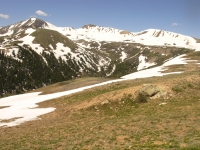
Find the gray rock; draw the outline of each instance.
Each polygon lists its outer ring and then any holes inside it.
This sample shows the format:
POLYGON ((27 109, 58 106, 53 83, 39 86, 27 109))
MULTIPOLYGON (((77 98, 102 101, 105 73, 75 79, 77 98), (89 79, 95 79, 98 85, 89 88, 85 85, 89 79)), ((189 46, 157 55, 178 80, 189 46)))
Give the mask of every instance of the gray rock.
POLYGON ((156 85, 152 84, 144 84, 140 90, 139 89, 138 93, 143 93, 141 92, 147 93, 145 94, 149 97, 151 97, 155 95, 161 91, 160 87, 156 85))
POLYGON ((169 99, 171 97, 170 93, 160 88, 158 85, 154 84, 146 84, 142 85, 142 87, 137 91, 137 95, 140 93, 145 93, 148 98, 153 99, 160 98, 169 99))
POLYGON ((101 102, 101 105, 104 105, 109 103, 109 101, 107 100, 105 100, 101 102))

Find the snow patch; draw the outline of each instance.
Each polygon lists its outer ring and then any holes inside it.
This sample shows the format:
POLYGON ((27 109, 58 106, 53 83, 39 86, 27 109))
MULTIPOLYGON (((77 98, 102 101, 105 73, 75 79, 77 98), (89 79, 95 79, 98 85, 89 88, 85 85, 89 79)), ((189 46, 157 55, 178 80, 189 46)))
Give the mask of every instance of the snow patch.
POLYGON ((37 19, 33 17, 31 19, 32 23, 33 22, 37 19))
POLYGON ((166 66, 178 64, 187 64, 186 59, 187 58, 182 58, 186 55, 181 55, 163 64, 162 66, 136 72, 125 76, 121 77, 121 79, 113 80, 97 84, 84 87, 67 91, 51 94, 44 95, 40 95, 39 96, 40 92, 37 92, 24 94, 2 98, 0 100, 0 106, 10 106, 5 108, 0 109, 0 126, 15 126, 27 121, 38 119, 38 116, 48 113, 49 113, 55 110, 55 108, 37 108, 37 104, 44 101, 56 98, 67 95, 85 90, 91 88, 108 84, 116 82, 124 81, 126 80, 139 78, 143 78, 155 76, 161 76, 169 74, 180 73, 182 72, 161 73, 161 70, 162 71, 166 70, 166 66), (9 122, 3 122, 3 120, 8 120, 10 119, 16 119, 9 122))
MULTIPOLYGON (((54 54, 57 59, 60 57, 64 60, 66 60, 66 59, 65 55, 69 55, 67 54, 70 53, 72 57, 76 57, 76 54, 72 53, 70 48, 69 47, 65 47, 63 43, 57 43, 56 45, 56 49, 54 50, 53 51, 54 54)), ((54 49, 53 46, 52 49, 54 49)))
POLYGON ((23 43, 18 44, 21 46, 25 45, 24 44, 28 45, 39 54, 43 52, 42 51, 45 49, 39 44, 33 44, 33 41, 35 37, 29 35, 34 32, 35 32, 35 30, 31 28, 28 29, 24 32, 28 34, 28 35, 18 40, 23 41, 23 43))
POLYGON ((137 69, 138 71, 149 67, 157 64, 153 63, 150 63, 146 62, 146 57, 141 54, 139 57, 139 64, 137 69))
POLYGON ((187 62, 186 58, 182 58, 186 55, 184 54, 185 55, 181 55, 170 60, 165 63, 161 66, 156 67, 144 70, 139 71, 131 74, 126 75, 120 78, 125 79, 129 79, 144 78, 156 76, 161 76, 170 74, 183 73, 181 72, 177 72, 163 73, 161 72, 167 70, 166 67, 167 66, 181 64, 187 64, 187 62))
POLYGON ((123 61, 122 62, 127 58, 127 54, 123 51, 121 53, 122 56, 119 58, 123 61))
POLYGON ((57 93, 44 95, 40 95, 39 96, 40 92, 36 92, 32 93, 24 94, 2 98, 0 100, 0 106, 10 106, 0 110, 0 126, 9 126, 7 127, 19 125, 22 123, 33 120, 38 119, 38 116, 43 115, 47 113, 49 113, 55 110, 57 108, 36 108, 38 107, 37 103, 56 98, 67 95, 85 90, 91 88, 107 84, 120 81, 123 81, 123 79, 117 79, 119 80, 114 80, 101 83, 84 87, 76 89, 57 93), (9 122, 3 122, 4 120, 8 120, 10 119, 15 119, 13 122, 13 120, 9 122))
POLYGON ((15 32, 12 30, 8 30, 8 32, 4 34, 0 34, 0 36, 9 36, 13 34, 15 32))
POLYGON ((115 63, 114 65, 111 72, 110 73, 106 73, 106 76, 109 76, 113 74, 116 68, 116 67, 115 63))
POLYGON ((50 43, 49 47, 53 50, 54 49, 52 45, 50 43))
POLYGON ((35 29, 29 28, 25 31, 26 34, 30 34, 36 31, 35 29))
POLYGON ((9 48, 9 50, 6 53, 7 56, 11 56, 12 58, 21 62, 22 60, 19 59, 16 57, 18 53, 19 49, 18 47, 11 47, 11 48, 9 48), (13 55, 13 54, 15 54, 13 55), (16 55, 14 56, 14 55, 16 55))
POLYGON ((24 22, 23 20, 19 26, 20 27, 24 25, 28 20, 25 20, 24 22))

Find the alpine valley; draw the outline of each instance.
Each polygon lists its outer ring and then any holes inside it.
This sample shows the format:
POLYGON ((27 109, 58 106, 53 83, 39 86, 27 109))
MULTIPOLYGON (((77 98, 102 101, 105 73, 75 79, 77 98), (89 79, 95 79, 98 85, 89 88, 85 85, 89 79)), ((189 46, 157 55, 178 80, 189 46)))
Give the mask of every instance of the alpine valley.
POLYGON ((102 27, 90 24, 78 29, 75 29, 71 27, 57 27, 45 21, 35 18, 31 18, 12 25, 0 27, 0 95, 9 94, 16 94, 31 90, 54 83, 66 80, 70 80, 75 78, 84 76, 117 78, 140 70, 162 65, 166 61, 179 55, 194 51, 200 51, 200 40, 196 38, 161 30, 151 29, 135 33, 124 30, 121 30, 108 27, 102 27))

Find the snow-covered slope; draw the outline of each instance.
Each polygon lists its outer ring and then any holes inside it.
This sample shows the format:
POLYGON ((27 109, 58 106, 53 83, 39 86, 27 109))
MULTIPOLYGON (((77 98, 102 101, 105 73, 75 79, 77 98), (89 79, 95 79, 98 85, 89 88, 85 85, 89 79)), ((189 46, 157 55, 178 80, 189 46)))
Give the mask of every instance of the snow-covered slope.
MULTIPOLYGON (((24 21, 22 21, 13 25, 7 26, 0 29, 1 42, 0 47, 6 54, 12 57, 13 53, 18 54, 18 47, 13 43, 18 43, 17 46, 29 46, 40 55, 44 52, 48 54, 53 53, 58 60, 60 58, 65 61, 71 60, 79 67, 79 71, 82 72, 88 68, 99 72, 102 71, 102 66, 105 70, 107 75, 115 71, 116 64, 110 65, 112 61, 121 62, 134 58, 139 57, 139 66, 132 66, 132 68, 138 67, 136 71, 147 68, 155 64, 156 66, 155 59, 148 58, 144 55, 139 56, 139 52, 135 53, 136 49, 140 49, 141 55, 145 48, 141 48, 141 44, 149 49, 154 50, 153 46, 161 46, 160 50, 170 46, 177 47, 182 47, 191 49, 200 50, 200 43, 197 43, 195 39, 191 37, 165 31, 151 29, 136 33, 131 32, 107 27, 102 27, 94 25, 86 25, 81 28, 77 29, 70 27, 57 27, 54 25, 45 21, 35 18, 31 18, 24 21), (120 45, 119 43, 124 43, 124 45, 120 45), (119 44, 112 44, 112 42, 117 43, 119 44), (72 48, 68 46, 73 45, 72 48), (137 46, 139 42, 140 46, 137 46)), ((136 60, 132 60, 132 64, 137 62, 136 60)), ((156 53, 153 51, 150 53, 156 53)), ((14 59, 19 59, 15 57, 14 59)), ((45 63, 47 61, 44 59, 45 63)))
POLYGON ((35 28, 33 29, 40 28, 53 28, 54 26, 49 23, 47 24, 48 23, 44 21, 36 18, 31 18, 26 20, 25 20, 12 25, 10 25, 0 28, 0 36, 9 36, 13 34, 18 33, 27 29, 28 28, 35 28))
POLYGON ((199 52, 200 48, 200 43, 197 43, 195 39, 191 37, 175 33, 166 31, 153 29, 148 29, 150 30, 147 30, 134 34, 134 38, 137 43, 140 43, 146 45, 153 45, 166 46, 183 47, 198 50, 199 52))
POLYGON ((170 60, 169 60, 162 65, 160 66, 148 69, 139 71, 134 73, 129 74, 121 77, 123 79, 129 79, 144 78, 156 76, 161 76, 170 74, 183 73, 181 72, 176 72, 162 73, 162 72, 167 70, 166 66, 167 67, 168 66, 182 64, 187 64, 189 62, 185 57, 184 59, 185 54, 178 56, 170 60))
MULTIPOLYGON (((95 25, 93 26, 88 25, 78 29, 68 28, 57 28, 56 30, 64 35, 68 36, 70 39, 75 40, 79 40, 83 39, 87 41, 110 41, 121 42, 129 40, 132 40, 132 37, 135 35, 132 33, 127 31, 104 27, 96 26, 95 25)), ((51 28, 54 29, 56 28, 51 28)))
MULTIPOLYGON (((35 18, 30 19, 26 20, 11 26, 4 27, 7 31, 2 36, 3 40, 0 46, 0 51, 4 52, 6 56, 10 56, 15 59, 20 61, 17 56, 19 50, 18 46, 25 47, 23 46, 29 47, 43 57, 44 61, 47 62, 42 53, 48 54, 53 53, 55 57, 59 60, 60 58, 67 63, 72 67, 76 66, 76 72, 82 73, 83 71, 88 72, 93 71, 97 73, 101 71, 102 67, 107 68, 111 60, 107 57, 95 54, 95 53, 90 51, 86 51, 83 47, 79 46, 68 38, 67 37, 52 29, 60 29, 47 22, 42 21, 35 18), (11 38, 10 34, 13 34, 12 38, 11 38), (46 30, 50 28, 52 30, 46 30), (13 44, 17 42, 17 45, 13 44), (12 54, 16 54, 15 56, 12 54)), ((110 73, 109 71, 106 73, 110 73)))
POLYGON ((147 68, 151 66, 156 65, 155 63, 150 63, 146 62, 145 58, 146 60, 146 57, 142 55, 140 55, 139 58, 139 64, 137 70, 139 71, 143 69, 147 68))
MULTIPOLYGON (((13 51, 17 54, 17 48, 10 46, 13 42, 20 41, 18 45, 22 46, 24 45, 28 45, 40 55, 44 50, 47 54, 49 51, 53 52, 57 59, 60 57, 64 60, 67 60, 67 55, 69 55, 75 59, 77 63, 84 61, 86 66, 90 68, 95 68, 90 65, 94 63, 100 72, 100 67, 107 66, 111 63, 111 59, 104 55, 104 58, 99 55, 98 62, 94 62, 92 56, 92 52, 85 51, 88 49, 92 49, 91 45, 93 42, 97 44, 96 51, 103 49, 108 56, 108 50, 110 50, 116 53, 119 51, 120 57, 120 61, 123 62, 126 58, 130 57, 123 49, 119 47, 118 50, 109 48, 105 51, 103 48, 103 42, 108 43, 112 42, 116 42, 129 43, 140 43, 144 45, 157 46, 170 47, 168 46, 178 47, 182 47, 191 49, 200 50, 200 44, 194 38, 175 33, 153 29, 151 29, 136 33, 133 33, 128 31, 116 29, 108 27, 102 27, 90 24, 78 29, 75 29, 71 27, 57 27, 54 25, 45 21, 35 18, 31 18, 15 24, 0 28, 0 34, 4 39, 0 47, 3 50, 9 55, 11 56, 13 51), (77 46, 76 50, 74 51, 65 45, 64 41, 68 39, 72 40, 77 46), (34 39, 40 36, 39 40, 46 39, 50 36, 52 38, 48 41, 41 42, 34 39), (34 35, 32 34, 37 31, 37 36, 32 36, 34 35), (48 29, 47 31, 43 31, 40 29, 48 29), (43 38, 45 32, 47 37, 43 38), (61 40, 55 40, 57 39, 63 39, 61 40), (45 45, 46 42, 49 45, 45 45), (106 62, 103 65, 102 62, 106 62), (59 36, 58 33, 61 33, 59 36), (61 35, 64 35, 63 38, 61 35)), ((149 64, 144 61, 146 60, 138 60, 142 62, 138 65, 138 70, 144 69, 156 63, 149 64)), ((81 70, 85 69, 83 66, 81 70)), ((143 59, 142 55, 140 58, 143 59)))
POLYGON ((48 27, 44 27, 49 29, 58 31, 72 40, 77 41, 77 40, 96 41, 118 42, 119 42, 140 43, 146 45, 166 46, 183 47, 198 50, 199 52, 200 48, 200 43, 197 43, 195 39, 191 37, 176 33, 161 30, 153 29, 149 29, 141 32, 135 33, 123 30, 116 29, 108 27, 103 27, 92 25, 86 25, 81 28, 77 29, 76 29, 69 27, 56 27, 49 24, 48 27))
POLYGON ((131 79, 141 78, 145 78, 155 76, 161 76, 169 74, 180 73, 182 72, 179 72, 162 73, 162 71, 167 70, 166 66, 174 65, 179 64, 186 64, 189 62, 184 58, 182 58, 186 55, 182 55, 177 57, 170 60, 161 66, 141 71, 124 76, 121 79, 113 80, 97 84, 79 88, 67 91, 51 94, 44 95, 40 95, 39 96, 40 92, 31 93, 18 95, 16 96, 12 96, 0 99, 0 107, 3 106, 8 106, 8 107, 0 109, 0 127, 2 126, 6 127, 19 125, 27 121, 38 119, 38 116, 54 111, 57 108, 37 108, 37 103, 38 103, 55 98, 56 98, 78 92, 91 88, 108 84, 116 82, 118 82, 131 79), (14 119, 9 122, 3 122, 3 120, 7 120, 9 119, 14 119))
POLYGON ((75 29, 71 27, 57 27, 54 25, 45 21, 35 18, 31 18, 24 21, 22 21, 13 25, 8 26, 0 28, 0 36, 13 35, 11 34, 16 33, 24 30, 31 27, 32 28, 36 29, 37 28, 43 28, 57 31, 74 41, 82 40, 89 41, 95 41, 100 42, 98 41, 115 42, 119 42, 140 43, 146 45, 170 46, 181 47, 189 48, 191 49, 200 50, 200 43, 197 43, 195 39, 191 37, 171 32, 160 30, 154 29, 150 29, 136 33, 131 32, 108 27, 102 27, 90 24, 78 29, 75 29))

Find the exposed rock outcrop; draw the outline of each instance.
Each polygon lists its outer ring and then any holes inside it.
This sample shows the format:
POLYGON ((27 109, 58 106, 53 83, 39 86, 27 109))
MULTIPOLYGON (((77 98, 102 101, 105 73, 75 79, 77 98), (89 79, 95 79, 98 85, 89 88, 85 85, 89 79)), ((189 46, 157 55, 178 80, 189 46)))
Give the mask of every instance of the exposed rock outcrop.
POLYGON ((96 27, 96 25, 92 24, 87 24, 89 25, 85 25, 81 28, 85 29, 89 29, 91 27, 96 27))
POLYGON ((137 95, 141 93, 145 93, 146 96, 151 99, 161 98, 168 99, 171 97, 171 94, 157 85, 155 84, 144 84, 136 93, 137 95))

